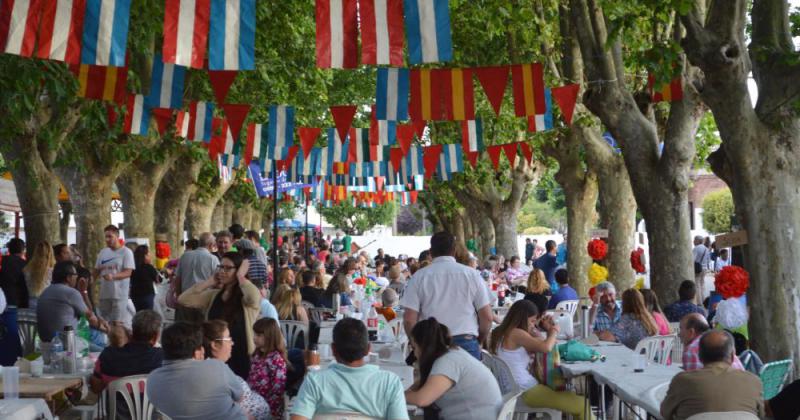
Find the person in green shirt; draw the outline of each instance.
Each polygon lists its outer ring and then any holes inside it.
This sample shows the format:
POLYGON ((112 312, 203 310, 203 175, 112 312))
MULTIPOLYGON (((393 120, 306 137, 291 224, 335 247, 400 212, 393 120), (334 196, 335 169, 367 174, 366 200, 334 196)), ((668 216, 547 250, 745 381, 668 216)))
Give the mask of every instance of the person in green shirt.
POLYGON ((332 240, 331 245, 332 251, 337 254, 343 251, 344 247, 343 246, 343 242, 341 237, 341 233, 337 232, 335 238, 332 240))
POLYGON ((344 238, 343 239, 343 252, 344 252, 349 255, 351 254, 352 240, 351 236, 349 234, 345 234, 344 238))

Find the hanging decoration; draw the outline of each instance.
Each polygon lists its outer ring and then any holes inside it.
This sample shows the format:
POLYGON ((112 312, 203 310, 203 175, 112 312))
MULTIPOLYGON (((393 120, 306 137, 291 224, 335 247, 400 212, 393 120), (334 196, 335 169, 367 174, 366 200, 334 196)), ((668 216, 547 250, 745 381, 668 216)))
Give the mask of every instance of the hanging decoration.
POLYGON ((182 138, 187 138, 189 129, 189 113, 186 111, 180 110, 175 113, 175 136, 182 138))
POLYGON ((375 114, 377 120, 382 120, 395 121, 408 119, 409 77, 409 69, 385 68, 379 68, 377 71, 377 84, 375 114))
POLYGON ((465 152, 476 152, 484 150, 482 123, 481 119, 475 120, 467 120, 461 122, 462 130, 462 147, 465 152))
POLYGON ((271 105, 269 109, 268 142, 269 147, 268 154, 273 159, 283 159, 286 147, 290 146, 293 142, 294 130, 294 107, 283 105, 271 105))
POLYGON ((316 0, 316 62, 318 68, 357 68, 357 0, 316 0))
POLYGON ((251 107, 249 104, 220 104, 221 108, 224 110, 229 126, 233 140, 237 142, 239 138, 240 131, 246 117, 251 107))
POLYGON ((304 158, 307 159, 312 150, 315 143, 321 132, 321 128, 305 127, 298 127, 298 136, 300 139, 301 146, 303 153, 304 158))
POLYGON ((355 105, 340 105, 336 106, 331 106, 330 109, 335 126, 339 136, 340 141, 344 142, 346 140, 348 132, 352 124, 357 108, 355 105))
POLYGON ((409 60, 411 64, 416 64, 451 61, 453 57, 448 0, 427 0, 423 1, 405 0, 404 5, 406 30, 409 54, 409 60))
POLYGON ((489 67, 481 67, 473 69, 495 113, 499 116, 501 106, 503 101, 508 80, 509 70, 509 66, 493 66, 489 67))
POLYGON ((221 104, 226 102, 227 95, 231 86, 235 79, 239 71, 228 71, 222 70, 216 71, 210 70, 208 73, 211 86, 218 104, 221 104))
POLYGON ((487 146, 486 150, 489 156, 495 171, 499 171, 499 164, 500 154, 502 150, 502 145, 495 145, 491 146, 487 146))
POLYGON ((631 264, 632 269, 638 274, 642 274, 646 272, 644 261, 644 249, 640 247, 635 250, 631 252, 630 258, 631 264))
POLYGON ((517 154, 517 143, 510 143, 501 145, 502 149, 508 160, 511 168, 514 168, 516 158, 517 154))
POLYGON ((601 239, 594 239, 588 242, 587 251, 592 260, 596 261, 600 261, 604 260, 607 254, 607 245, 605 241, 601 239))
POLYGON ((210 0, 165 0, 164 30, 164 40, 162 48, 162 52, 165 62, 198 69, 203 68, 207 49, 209 30, 211 5, 210 0))
POLYGON ((173 110, 166 108, 153 108, 151 111, 152 115, 156 122, 158 132, 160 136, 163 136, 166 131, 167 127, 171 120, 173 115, 173 110))
POLYGON ((211 0, 210 28, 209 33, 208 66, 209 70, 255 70, 255 37, 256 15, 255 6, 256 0, 211 0))
POLYGON ((212 134, 212 124, 214 104, 202 101, 197 101, 195 102, 191 102, 189 108, 189 129, 187 135, 187 139, 191 141, 201 141, 206 143, 210 142, 212 134))
POLYGON ((156 54, 152 60, 151 75, 150 93, 146 99, 147 105, 156 108, 163 108, 178 109, 182 108, 186 68, 178 65, 168 63, 164 63, 160 54, 156 54))
POLYGON ((123 132, 131 134, 146 136, 147 135, 150 122, 150 111, 149 107, 145 106, 145 99, 143 95, 137 94, 129 94, 126 104, 126 113, 123 128, 123 132))
POLYGON ((651 100, 654 102, 658 102, 665 101, 663 102, 681 101, 683 98, 682 79, 680 76, 674 79, 670 83, 660 86, 655 86, 655 78, 651 73, 648 77, 648 89, 651 93, 651 100))
POLYGON ((6 1, 0 4, 0 51, 21 56, 62 61, 72 64, 80 63, 81 43, 85 6, 85 1, 60 0, 40 1, 6 1))
POLYGON ((523 142, 520 142, 520 148, 524 157, 528 164, 532 164, 531 163, 533 159, 533 147, 527 143, 523 142))
POLYGON ((596 263, 592 263, 588 271, 588 277, 589 281, 592 286, 596 286, 606 280, 608 276, 608 270, 604 267, 596 263))
POLYGON ((361 38, 361 63, 367 65, 380 65, 403 66, 403 39, 404 35, 403 26, 403 0, 359 0, 358 4, 360 20, 361 38))
POLYGON ((370 156, 369 129, 357 128, 351 128, 349 132, 349 139, 348 162, 370 162, 370 156))
POLYGON ((410 148, 413 141, 414 133, 414 127, 409 124, 401 124, 397 126, 396 132, 397 136, 397 141, 403 153, 403 156, 405 156, 410 148))
POLYGON ((440 144, 438 145, 434 145, 428 146, 423 148, 423 159, 424 173, 425 179, 430 179, 433 175, 439 162, 439 158, 442 152, 442 145, 440 144))
POLYGON ((715 290, 722 295, 723 298, 727 299, 740 297, 745 294, 749 286, 749 273, 739 266, 731 265, 723 268, 715 277, 715 290))
POLYGON ((262 150, 266 151, 268 142, 265 130, 263 124, 250 123, 247 128, 245 153, 244 155, 246 164, 248 167, 253 159, 256 159, 260 164, 262 160, 262 150))
POLYGON ((551 94, 556 103, 561 111, 562 117, 567 125, 571 125, 577 99, 580 88, 580 84, 573 84, 565 86, 557 87, 551 89, 551 94))
POLYGON ((124 66, 129 25, 131 0, 86 0, 86 11, 84 20, 81 53, 81 63, 108 66, 124 66))
POLYGON ((527 117, 528 121, 528 131, 533 132, 540 132, 549 130, 554 127, 553 120, 551 96, 551 92, 549 88, 545 88, 544 96, 545 98, 545 107, 543 113, 530 116, 527 117))
POLYGON ((523 117, 541 115, 545 113, 545 93, 543 73, 543 66, 539 63, 532 63, 530 64, 521 64, 511 66, 512 80, 515 114, 518 117, 523 117))
POLYGON ((121 67, 99 66, 83 64, 72 64, 68 67, 78 81, 78 89, 75 95, 88 99, 112 101, 121 104, 125 102, 128 94, 127 89, 127 82, 128 70, 127 66, 121 67))

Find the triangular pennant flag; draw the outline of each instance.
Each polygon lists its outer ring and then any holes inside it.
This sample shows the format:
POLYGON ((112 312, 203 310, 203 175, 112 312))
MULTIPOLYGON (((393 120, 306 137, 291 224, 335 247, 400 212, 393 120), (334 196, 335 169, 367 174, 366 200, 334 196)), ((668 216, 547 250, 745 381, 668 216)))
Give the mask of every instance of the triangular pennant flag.
POLYGON ((210 70, 208 72, 209 78, 217 103, 221 104, 225 103, 226 98, 230 88, 236 77, 238 71, 230 70, 218 70, 214 71, 210 70))
POLYGON ((499 115, 501 106, 503 100, 510 70, 508 66, 494 66, 490 67, 481 67, 473 69, 486 95, 496 114, 499 115))
POLYGON ((501 145, 506 156, 510 163, 510 165, 513 169, 517 153, 517 149, 518 143, 509 143, 507 144, 501 145))
POLYGON ((307 127, 299 127, 298 132, 304 157, 304 159, 308 159, 308 157, 312 149, 317 138, 321 132, 321 128, 307 127))
POLYGON ((156 120, 159 135, 163 136, 169 123, 172 116, 173 110, 168 108, 153 108, 151 112, 153 116, 156 120))
POLYGON ((475 168, 477 165, 477 160, 480 154, 480 152, 476 151, 470 151, 468 152, 464 152, 472 167, 475 168))
POLYGON ((528 144, 524 142, 520 142, 520 147, 523 155, 528 163, 530 164, 532 160, 533 156, 533 147, 528 144))
POLYGON ((412 191, 409 192, 409 193, 411 204, 415 204, 417 201, 418 195, 418 191, 414 190, 412 191))
POLYGON ((395 172, 399 172, 403 157, 406 155, 401 148, 393 147, 390 150, 390 162, 395 172))
POLYGON ((562 115, 567 125, 571 125, 573 115, 580 87, 578 84, 573 84, 551 89, 551 95, 561 110, 562 115))
POLYGON ((251 107, 249 104, 221 104, 221 106, 225 112, 225 113, 234 142, 238 141, 241 128, 246 117, 251 107))
POLYGON ((414 132, 420 140, 423 138, 424 133, 427 123, 425 120, 416 120, 411 122, 412 125, 414 129, 414 132))
POLYGON ((377 190, 380 191, 381 191, 381 197, 384 197, 383 192, 383 188, 385 180, 385 178, 381 176, 377 177, 375 177, 375 181, 377 190))
POLYGON ((290 146, 288 149, 288 153, 287 157, 286 162, 290 163, 294 161, 299 151, 299 147, 297 146, 290 146))
POLYGON ((356 112, 356 105, 338 105, 336 106, 331 106, 330 110, 341 142, 344 143, 356 112))
POLYGON ((398 124, 396 131, 396 137, 399 145, 402 151, 404 156, 407 154, 413 140, 414 133, 414 129, 413 125, 407 124, 398 124))
POLYGON ((492 146, 488 146, 486 150, 492 162, 495 171, 499 170, 499 164, 500 154, 502 149, 502 145, 496 145, 492 146))
POLYGON ((442 145, 432 145, 423 148, 423 163, 425 171, 425 178, 430 179, 434 173, 439 162, 439 158, 441 154, 442 150, 442 145))

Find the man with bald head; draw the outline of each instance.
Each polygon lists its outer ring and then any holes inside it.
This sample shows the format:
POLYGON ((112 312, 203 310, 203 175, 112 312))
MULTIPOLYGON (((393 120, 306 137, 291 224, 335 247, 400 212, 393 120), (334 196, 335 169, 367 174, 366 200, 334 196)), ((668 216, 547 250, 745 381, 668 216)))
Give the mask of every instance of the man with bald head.
MULTIPOLYGON (((702 369, 704 366, 699 357, 699 343, 701 335, 711 329, 706 319, 702 314, 696 313, 691 313, 686 315, 681 319, 679 332, 678 335, 684 347, 682 357, 683 369, 687 371, 702 369)), ((732 366, 734 369, 745 370, 738 357, 735 354, 732 366)))
POLYGON ((666 420, 684 420, 696 414, 711 412, 745 412, 761 418, 765 417, 761 380, 752 373, 735 369, 731 365, 735 356, 733 337, 727 331, 711 330, 702 334, 699 339, 699 357, 704 367, 698 370, 680 373, 672 379, 667 394, 660 407, 662 417, 666 420))
MULTIPOLYGON (((175 277, 178 282, 176 289, 178 295, 187 290, 197 283, 203 282, 213 275, 219 264, 219 259, 211 251, 215 244, 215 236, 208 232, 203 232, 199 238, 199 246, 197 249, 188 251, 181 256, 175 273, 175 277)), ((180 306, 176 309, 175 320, 192 321, 199 321, 203 319, 203 314, 197 309, 180 306)))

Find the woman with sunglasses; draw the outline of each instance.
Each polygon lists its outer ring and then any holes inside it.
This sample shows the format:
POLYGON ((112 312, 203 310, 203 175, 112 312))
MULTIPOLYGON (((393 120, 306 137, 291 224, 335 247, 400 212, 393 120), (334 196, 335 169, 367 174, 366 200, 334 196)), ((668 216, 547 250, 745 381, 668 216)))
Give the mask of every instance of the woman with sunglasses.
POLYGON ((227 362, 233 372, 244 379, 248 377, 250 365, 250 355, 255 348, 253 337, 252 326, 259 317, 261 298, 258 288, 246 278, 250 263, 237 252, 228 252, 223 255, 215 273, 208 279, 191 287, 179 296, 178 303, 184 306, 204 310, 206 320, 220 319, 226 321, 233 339, 242 345, 234 347, 230 358, 227 362))

